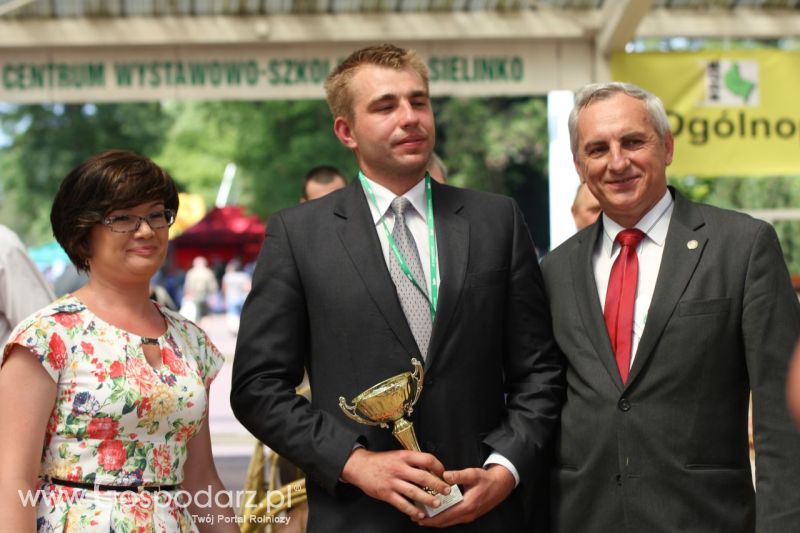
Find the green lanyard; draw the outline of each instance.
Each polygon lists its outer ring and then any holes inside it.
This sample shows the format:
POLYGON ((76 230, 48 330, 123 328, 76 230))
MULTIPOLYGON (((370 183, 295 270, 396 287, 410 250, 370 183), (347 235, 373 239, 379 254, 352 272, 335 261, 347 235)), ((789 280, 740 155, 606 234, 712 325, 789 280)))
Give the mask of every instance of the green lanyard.
MULTIPOLYGON (((434 320, 438 303, 437 264, 437 252, 432 203, 431 177, 426 173, 425 184, 427 211, 427 218, 430 265, 430 283, 429 300, 432 321, 434 320)), ((372 188, 364 175, 360 170, 359 179, 379 215, 390 247, 394 254, 404 275, 424 294, 424 290, 421 284, 415 279, 385 222, 385 218, 379 208, 372 188)))

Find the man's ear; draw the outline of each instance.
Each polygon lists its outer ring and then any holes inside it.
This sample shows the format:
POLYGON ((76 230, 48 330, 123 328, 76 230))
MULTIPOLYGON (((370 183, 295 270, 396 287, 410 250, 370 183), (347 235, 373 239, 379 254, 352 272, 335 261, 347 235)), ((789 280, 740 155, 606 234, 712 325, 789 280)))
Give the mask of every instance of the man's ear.
POLYGON ((665 138, 665 165, 668 166, 671 164, 673 158, 674 144, 674 140, 672 134, 668 131, 665 138))
POLYGON ((573 163, 581 184, 585 184, 585 180, 582 171, 582 167, 577 157, 573 156, 573 163))
POLYGON ((352 150, 353 149, 357 148, 357 142, 353 135, 352 130, 348 122, 344 117, 338 116, 334 121, 333 128, 335 134, 342 144, 352 150))

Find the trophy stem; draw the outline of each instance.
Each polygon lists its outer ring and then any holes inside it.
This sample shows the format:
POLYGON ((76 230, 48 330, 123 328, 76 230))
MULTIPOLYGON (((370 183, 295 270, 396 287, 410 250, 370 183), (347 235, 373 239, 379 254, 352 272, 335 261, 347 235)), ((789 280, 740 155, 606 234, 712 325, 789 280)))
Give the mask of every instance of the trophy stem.
POLYGON ((393 435, 401 444, 405 449, 415 451, 421 451, 420 447, 417 440, 414 429, 413 424, 404 418, 400 418, 394 422, 393 431, 393 435))

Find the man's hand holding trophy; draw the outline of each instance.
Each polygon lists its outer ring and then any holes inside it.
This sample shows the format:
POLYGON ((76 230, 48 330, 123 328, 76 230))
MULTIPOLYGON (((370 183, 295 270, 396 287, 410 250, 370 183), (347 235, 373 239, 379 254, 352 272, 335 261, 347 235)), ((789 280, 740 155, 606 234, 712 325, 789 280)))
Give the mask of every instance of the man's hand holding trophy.
MULTIPOLYGON (((422 392, 423 376, 422 364, 416 359, 412 358, 413 372, 405 372, 384 380, 356 396, 349 406, 343 396, 339 398, 339 406, 347 416, 358 423, 388 428, 391 421, 393 435, 406 450, 421 452, 412 423, 404 417, 410 416, 422 392)), ((439 493, 427 487, 422 487, 427 493, 436 496, 440 503, 436 508, 416 502, 424 511, 429 518, 434 516, 463 500, 463 495, 457 485, 452 485, 448 494, 439 493)))

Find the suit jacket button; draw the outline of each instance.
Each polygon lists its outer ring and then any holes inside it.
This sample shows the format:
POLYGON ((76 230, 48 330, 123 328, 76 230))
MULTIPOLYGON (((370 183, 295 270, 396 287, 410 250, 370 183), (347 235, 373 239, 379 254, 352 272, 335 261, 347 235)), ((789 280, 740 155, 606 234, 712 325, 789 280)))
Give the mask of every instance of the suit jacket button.
POLYGON ((626 412, 630 410, 631 406, 630 402, 626 398, 622 398, 618 403, 618 407, 621 411, 626 412))

